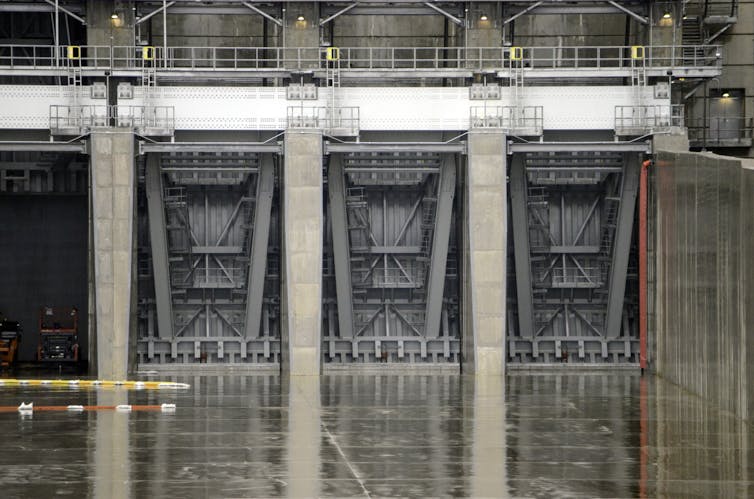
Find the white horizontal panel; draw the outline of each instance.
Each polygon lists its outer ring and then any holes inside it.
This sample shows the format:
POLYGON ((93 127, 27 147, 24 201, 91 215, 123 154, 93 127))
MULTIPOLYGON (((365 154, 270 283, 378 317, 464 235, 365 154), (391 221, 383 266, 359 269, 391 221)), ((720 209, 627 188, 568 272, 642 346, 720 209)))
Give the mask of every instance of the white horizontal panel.
MULTIPOLYGON (((176 130, 284 130, 288 107, 301 105, 302 101, 287 101, 284 87, 157 87, 152 98, 152 104, 160 106, 174 106, 176 130)), ((468 87, 443 88, 411 87, 374 88, 370 87, 344 87, 336 90, 336 103, 340 106, 354 106, 359 108, 361 130, 464 130, 469 128, 470 107, 485 106, 485 101, 470 100, 468 87)), ((644 105, 669 105, 669 99, 654 99, 652 87, 637 90, 630 87, 616 86, 574 87, 525 87, 521 104, 525 106, 543 106, 544 130, 614 129, 615 106, 644 105)), ((23 129, 45 129, 49 127, 49 109, 51 105, 70 105, 74 104, 71 90, 64 86, 0 85, 0 128, 23 129)), ((331 93, 328 89, 320 89, 318 100, 303 101, 303 107, 329 106, 331 93)), ((503 87, 500 99, 487 101, 489 107, 514 105, 509 88, 503 87)), ((142 87, 135 87, 134 99, 121 101, 125 105, 144 105, 142 87)), ((84 87, 78 104, 104 105, 105 101, 88 99, 89 87, 84 87)))

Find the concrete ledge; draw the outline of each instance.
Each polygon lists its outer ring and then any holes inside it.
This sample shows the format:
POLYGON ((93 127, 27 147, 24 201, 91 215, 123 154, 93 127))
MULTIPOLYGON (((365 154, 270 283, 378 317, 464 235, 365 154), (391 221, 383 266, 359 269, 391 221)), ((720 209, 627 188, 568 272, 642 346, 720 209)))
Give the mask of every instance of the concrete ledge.
POLYGON ((604 371, 619 370, 623 371, 630 370, 640 371, 640 367, 638 363, 595 364, 577 363, 542 363, 540 364, 507 364, 506 368, 508 372, 515 371, 525 372, 529 373, 533 371, 545 371, 549 373, 556 371, 571 372, 575 371, 584 372, 594 371, 604 373, 604 371))
POLYGON ((208 374, 251 373, 256 374, 261 373, 280 374, 280 366, 278 363, 262 364, 233 364, 211 363, 199 363, 197 364, 139 364, 136 375, 160 374, 189 374, 210 375, 208 374))
POLYGON ((326 374, 460 374, 460 364, 456 363, 432 364, 374 363, 355 363, 353 364, 323 364, 323 372, 326 374))

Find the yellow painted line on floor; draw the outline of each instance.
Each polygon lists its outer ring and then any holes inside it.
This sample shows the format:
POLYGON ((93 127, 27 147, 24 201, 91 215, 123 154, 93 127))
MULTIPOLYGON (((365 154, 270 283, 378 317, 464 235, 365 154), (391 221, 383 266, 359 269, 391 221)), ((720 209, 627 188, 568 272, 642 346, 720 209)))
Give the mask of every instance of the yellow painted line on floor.
POLYGON ((180 389, 186 389, 191 388, 189 384, 184 383, 160 381, 124 381, 102 380, 72 380, 55 379, 51 380, 47 379, 4 379, 0 378, 0 387, 7 386, 28 386, 32 387, 45 386, 49 386, 79 388, 104 388, 123 387, 128 389, 141 390, 180 389))

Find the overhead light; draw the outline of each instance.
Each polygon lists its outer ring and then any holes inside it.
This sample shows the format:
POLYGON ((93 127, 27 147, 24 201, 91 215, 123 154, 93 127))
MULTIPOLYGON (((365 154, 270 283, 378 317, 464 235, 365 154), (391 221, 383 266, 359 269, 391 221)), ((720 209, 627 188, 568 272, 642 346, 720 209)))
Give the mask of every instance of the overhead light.
POLYGON ((111 14, 111 19, 115 20, 119 19, 119 15, 116 13, 111 14))
POLYGON ((662 18, 665 19, 670 19, 672 17, 670 12, 669 11, 665 11, 667 12, 664 12, 662 18))
POLYGON ((685 81, 685 78, 683 77, 678 78, 679 81, 685 81))
POLYGON ((297 21, 301 22, 305 21, 305 17, 302 15, 298 15, 297 17, 297 21))
POLYGON ((723 98, 729 98, 730 96, 729 92, 724 92, 722 95, 723 98))
POLYGON ((684 13, 682 17, 683 20, 686 20, 688 17, 688 15, 684 13))
POLYGON ((486 21, 488 20, 488 16, 484 14, 483 13, 480 17, 481 22, 482 21, 486 21))

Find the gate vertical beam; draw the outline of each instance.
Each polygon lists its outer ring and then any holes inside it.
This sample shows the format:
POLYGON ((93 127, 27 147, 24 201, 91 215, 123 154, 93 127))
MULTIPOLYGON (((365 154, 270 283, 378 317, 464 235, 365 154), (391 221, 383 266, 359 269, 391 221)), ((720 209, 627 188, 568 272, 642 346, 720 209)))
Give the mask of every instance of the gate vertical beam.
POLYGON ((332 249, 334 259, 339 332, 341 338, 352 338, 354 333, 352 285, 351 281, 350 254, 348 224, 346 209, 346 188, 341 154, 331 154, 328 173, 328 189, 330 205, 332 236, 332 249))
POLYGON ((526 193, 527 193, 527 179, 523 157, 512 156, 510 184, 515 265, 517 292, 518 313, 520 336, 527 338, 533 338, 534 333, 533 318, 533 301, 530 256, 528 213, 526 193))
POLYGON ((624 160, 623 187, 615 237, 613 255, 610 271, 607 318, 606 325, 606 337, 615 338, 619 337, 623 309, 628 263, 634 219, 634 215, 640 172, 640 157, 633 155, 625 155, 624 160))
POLYGON ((260 330, 265 282, 271 211, 274 192, 274 167, 272 155, 265 154, 260 157, 259 171, 257 183, 256 204, 254 214, 254 225, 251 238, 250 268, 248 274, 245 329, 244 333, 246 338, 258 338, 260 330))
POLYGON ((146 190, 154 282, 158 329, 160 338, 173 338, 173 317, 167 241, 167 235, 162 174, 160 170, 160 160, 158 154, 151 153, 147 155, 146 174, 146 190))
POLYGON ((430 265, 425 321, 425 337, 430 338, 439 338, 446 269, 453 202, 456 188, 456 170, 455 157, 451 155, 445 155, 440 172, 440 184, 438 197, 430 265))

